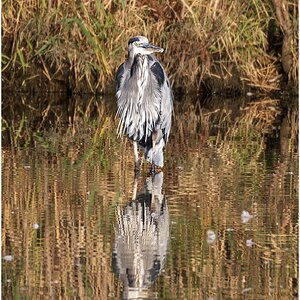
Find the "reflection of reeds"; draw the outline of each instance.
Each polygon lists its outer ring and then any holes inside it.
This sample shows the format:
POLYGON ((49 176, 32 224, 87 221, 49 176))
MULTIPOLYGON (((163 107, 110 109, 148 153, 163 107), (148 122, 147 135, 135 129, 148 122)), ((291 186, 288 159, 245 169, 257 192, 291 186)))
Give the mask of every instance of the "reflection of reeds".
MULTIPOLYGON (((280 29, 276 22, 272 22, 275 17, 274 9, 270 1, 251 0, 248 4, 241 1, 209 1, 205 0, 187 1, 169 1, 162 3, 158 1, 122 1, 118 2, 108 1, 92 1, 71 2, 65 5, 60 1, 23 1, 19 0, 12 3, 6 0, 3 4, 2 28, 3 50, 2 60, 4 85, 15 89, 15 80, 19 88, 39 90, 42 86, 48 90, 57 90, 63 85, 66 89, 79 91, 86 90, 96 92, 110 86, 115 71, 125 54, 128 37, 140 34, 146 35, 154 42, 167 49, 167 54, 162 58, 172 81, 180 88, 199 88, 202 80, 219 79, 220 86, 232 78, 236 81, 235 86, 241 88, 240 81, 265 91, 277 90, 281 79, 278 67, 280 58, 275 41, 281 41, 276 34, 280 29), (270 28, 271 23, 275 26, 274 33, 270 28)), ((291 47, 293 62, 289 75, 292 80, 297 81, 297 33, 297 3, 290 1, 289 10, 293 32, 291 47)))
MULTIPOLYGON (((204 299, 209 295, 218 298, 240 299, 244 293, 257 294, 274 299, 290 298, 296 290, 295 286, 298 278, 297 259, 298 181, 298 105, 282 109, 276 99, 265 98, 260 101, 245 102, 235 99, 235 103, 209 102, 206 109, 197 103, 183 101, 182 112, 179 104, 175 106, 175 119, 166 154, 165 188, 171 222, 171 237, 164 276, 158 278, 160 288, 157 292, 161 298, 204 299), (212 228, 216 234, 216 240, 210 247, 206 241, 206 231, 212 228), (254 216, 249 223, 243 224, 240 217, 242 210, 247 210, 254 216), (267 139, 274 136, 280 139, 274 151, 267 139), (245 244, 250 238, 254 243, 251 248, 245 244), (266 147, 271 147, 266 158, 266 147)), ((117 203, 125 204, 130 199, 133 183, 133 160, 129 145, 116 138, 114 115, 109 107, 110 102, 90 100, 85 102, 77 100, 75 107, 62 110, 53 101, 43 120, 35 110, 30 109, 31 114, 24 109, 8 109, 15 119, 3 118, 17 131, 24 114, 28 128, 36 125, 40 132, 32 138, 34 148, 14 148, 5 143, 2 154, 2 255, 13 255, 12 262, 3 262, 2 274, 3 282, 2 295, 4 299, 23 298, 37 299, 51 297, 57 299, 89 298, 97 299, 118 298, 121 293, 121 284, 115 281, 111 268, 111 257, 115 218, 115 208, 117 203), (31 228, 34 223, 40 224, 38 230, 31 228)), ((21 129, 19 138, 20 143, 25 135, 21 129)), ((40 101, 42 111, 49 106, 40 101)))
MULTIPOLYGON (((182 298, 188 298, 188 292, 197 283, 201 288, 194 290, 193 299, 204 299, 209 295, 218 298, 239 299, 244 292, 250 295, 272 295, 273 299, 288 298, 296 292, 295 282, 298 277, 298 272, 294 266, 296 258, 297 246, 298 166, 297 142, 298 138, 298 109, 290 105, 283 124, 279 117, 282 113, 278 100, 268 98, 244 104, 237 112, 226 113, 226 126, 222 127, 222 108, 218 111, 211 107, 212 114, 205 113, 211 118, 220 118, 219 122, 212 122, 202 118, 210 132, 215 132, 216 136, 208 135, 205 146, 200 147, 194 141, 186 142, 189 146, 188 155, 189 164, 185 163, 182 171, 170 176, 175 177, 178 188, 175 193, 171 190, 166 192, 171 205, 169 214, 179 216, 174 220, 178 225, 174 234, 184 240, 179 244, 175 240, 171 247, 170 259, 167 269, 172 284, 169 290, 182 298), (264 158, 267 145, 267 137, 279 134, 280 127, 280 150, 264 158), (245 231, 239 215, 246 208, 255 216, 247 227, 249 231, 245 231), (215 243, 210 247, 205 243, 207 229, 214 229, 217 235, 215 243), (255 250, 245 244, 248 239, 253 240, 255 250), (214 131, 215 124, 221 124, 218 130, 214 131), (189 264, 181 263, 189 257, 189 264), (186 294, 182 293, 185 286, 186 294), (193 236, 192 243, 189 236, 193 236)), ((229 111, 230 106, 223 105, 223 110, 229 111)), ((202 135, 196 135, 194 139, 201 140, 202 135)), ((186 137, 193 134, 185 132, 186 137)))
MULTIPOLYGON (((250 294, 271 295, 275 299, 290 295, 297 291, 292 280, 298 277, 298 272, 294 266, 297 259, 297 191, 293 190, 293 186, 298 183, 298 177, 291 175, 293 183, 283 184, 285 178, 290 176, 285 174, 286 168, 281 168, 279 163, 275 181, 271 182, 266 179, 268 172, 258 159, 251 164, 248 168, 242 171, 237 171, 239 164, 234 161, 228 167, 225 156, 216 166, 213 156, 206 156, 193 167, 190 176, 178 175, 178 186, 179 194, 169 191, 172 205, 170 211, 171 216, 178 216, 173 219, 176 224, 173 233, 176 238, 171 245, 170 259, 167 264, 167 276, 172 284, 168 291, 185 298, 196 283, 203 288, 195 289, 194 299, 202 299, 209 294, 218 297, 234 299, 240 299, 240 295, 244 289, 250 288, 250 294), (243 226, 240 219, 240 215, 244 208, 249 209, 255 216, 248 226, 243 226), (211 248, 206 243, 206 231, 213 228, 218 238, 211 248), (252 172, 245 187, 243 183, 248 172, 252 172), (251 248, 245 244, 248 239, 253 240, 254 244, 251 248), (272 289, 281 282, 282 289, 272 289)), ((204 150, 200 152, 202 156, 208 153, 204 150)), ((294 159, 288 165, 289 169, 294 163, 294 159)))
POLYGON ((3 199, 4 198, 2 232, 5 241, 2 245, 2 253, 12 253, 14 259, 10 266, 4 266, 5 270, 10 270, 5 273, 3 295, 5 299, 10 299, 14 290, 18 290, 22 298, 26 296, 32 299, 51 296, 56 299, 70 299, 75 296, 84 299, 92 294, 94 299, 106 299, 107 295, 115 293, 113 277, 107 259, 111 254, 111 244, 108 238, 112 233, 111 219, 114 215, 114 206, 118 198, 120 188, 117 180, 112 184, 107 177, 100 175, 104 171, 98 164, 88 176, 82 176, 87 165, 82 165, 69 170, 56 153, 56 160, 51 160, 47 157, 21 162, 22 157, 13 154, 9 151, 5 151, 2 156, 3 162, 3 174, 6 178, 4 186, 3 199), (19 165, 14 176, 10 176, 11 168, 11 163, 19 165), (38 231, 31 228, 36 222, 39 226, 38 231), (11 279, 11 284, 5 282, 11 279), (103 219, 100 215, 107 216, 103 219))

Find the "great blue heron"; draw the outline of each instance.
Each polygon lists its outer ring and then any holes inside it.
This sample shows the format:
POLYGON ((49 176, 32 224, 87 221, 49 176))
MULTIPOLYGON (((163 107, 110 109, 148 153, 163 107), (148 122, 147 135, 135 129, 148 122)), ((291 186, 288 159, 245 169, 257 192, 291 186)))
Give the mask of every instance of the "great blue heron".
POLYGON ((171 126, 171 120, 173 109, 173 96, 169 81, 165 72, 161 64, 153 54, 155 52, 163 52, 165 49, 150 44, 147 38, 143 36, 136 36, 128 40, 128 58, 119 68, 116 75, 116 92, 118 109, 117 114, 120 118, 118 129, 118 135, 126 134, 133 140, 134 150, 135 171, 139 170, 140 166, 138 150, 138 144, 142 149, 146 159, 151 163, 153 168, 157 167, 162 168, 164 163, 163 156, 163 150, 168 140, 171 126))

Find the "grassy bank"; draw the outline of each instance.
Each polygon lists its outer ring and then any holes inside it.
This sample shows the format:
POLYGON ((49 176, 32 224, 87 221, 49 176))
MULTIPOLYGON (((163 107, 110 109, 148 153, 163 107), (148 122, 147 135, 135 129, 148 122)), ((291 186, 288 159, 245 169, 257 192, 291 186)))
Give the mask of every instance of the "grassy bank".
POLYGON ((258 0, 210 1, 206 0, 186 1, 160 1, 156 0, 148 1, 50 1, 32 0, 28 1, 19 0, 2 2, 2 69, 4 89, 43 90, 59 90, 91 92, 102 91, 112 87, 116 69, 126 56, 127 39, 138 34, 146 35, 152 42, 165 48, 166 52, 160 56, 173 85, 178 90, 221 90, 225 87, 235 90, 242 90, 249 87, 266 92, 279 90, 285 82, 295 87, 297 81, 298 51, 298 5, 296 0, 288 1, 266 1, 258 0))

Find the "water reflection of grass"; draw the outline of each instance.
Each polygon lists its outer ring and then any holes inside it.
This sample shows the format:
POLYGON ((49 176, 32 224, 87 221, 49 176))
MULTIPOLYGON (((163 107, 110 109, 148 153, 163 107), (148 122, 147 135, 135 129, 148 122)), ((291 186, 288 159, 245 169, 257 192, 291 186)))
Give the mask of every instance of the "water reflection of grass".
MULTIPOLYGON (((289 278, 298 276, 291 261, 295 259, 297 244, 295 240, 298 230, 292 219, 297 218, 298 172, 297 136, 298 112, 294 107, 284 117, 284 122, 278 124, 278 115, 282 113, 277 108, 261 111, 265 103, 278 103, 269 99, 242 107, 240 116, 232 120, 230 115, 226 122, 230 124, 224 133, 221 127, 213 141, 204 135, 209 143, 199 148, 199 142, 203 136, 197 136, 195 141, 191 139, 188 160, 190 164, 183 165, 183 172, 175 175, 180 195, 176 195, 172 190, 168 191, 170 203, 174 203, 172 207, 175 225, 173 227, 174 242, 171 248, 168 277, 173 284, 167 288, 182 296, 177 286, 186 287, 187 294, 183 297, 189 297, 188 291, 194 286, 191 282, 198 282, 202 288, 193 291, 193 298, 202 299, 208 294, 218 297, 228 297, 238 300, 243 290, 250 288, 251 293, 271 293, 273 298, 290 297, 295 291, 295 287, 289 278), (248 209, 255 217, 248 226, 242 224, 240 217, 241 211, 248 209), (217 241, 210 247, 204 242, 207 238, 206 231, 213 228, 217 235, 217 241), (280 136, 279 145, 270 145, 269 138, 274 134, 280 136), (245 242, 250 239, 255 242, 255 256, 245 242), (190 262, 182 269, 178 262, 187 260, 190 262), (206 278, 214 278, 215 284, 209 286, 206 278), (265 151, 272 161, 272 165, 266 163, 265 151), (175 201, 181 195, 185 195, 184 201, 175 201), (261 269, 262 264, 267 273, 268 280, 261 269), (199 259, 198 251, 205 260, 195 260, 195 257, 199 259), (260 107, 258 114, 255 107, 260 107), (274 151, 267 150, 270 146, 274 151), (266 117, 266 112, 271 115, 266 117), (176 242, 181 239, 181 243, 176 242)), ((183 136, 189 136, 187 131, 183 136)))
MULTIPOLYGON (((277 106, 277 100, 266 99, 276 107, 268 112, 277 116, 266 118, 261 112, 265 102, 251 102, 236 110, 225 102, 212 104, 208 109, 187 101, 183 110, 186 114, 182 118, 179 105, 174 108, 176 113, 167 153, 167 165, 165 173, 165 192, 169 205, 172 238, 164 275, 158 278, 162 287, 158 292, 160 297, 202 299, 208 295, 239 300, 243 292, 252 287, 250 292, 274 298, 289 297, 295 292, 295 280, 298 276, 296 264, 297 260, 297 236, 298 154, 297 150, 298 120, 297 109, 291 106, 285 114, 277 106), (246 225, 240 221, 243 209, 249 211, 254 217, 246 225), (216 241, 210 246, 207 242, 207 232, 210 228, 216 233, 216 241), (269 139, 274 136, 278 137, 279 145, 270 145, 269 139), (245 244, 250 238, 255 244, 250 248, 245 244), (268 147, 274 147, 274 151, 268 151, 268 164, 265 154, 268 147)), ((111 255, 115 205, 131 200, 133 181, 132 147, 116 138, 114 115, 108 105, 100 101, 88 101, 80 109, 67 111, 66 117, 53 113, 56 109, 55 104, 49 108, 47 117, 42 120, 26 112, 27 126, 36 126, 38 132, 29 127, 31 135, 29 143, 24 143, 22 130, 16 144, 7 142, 2 153, 2 254, 13 254, 14 260, 3 264, 3 298, 9 299, 14 295, 21 298, 39 299, 40 295, 53 295, 57 298, 90 297, 96 299, 119 298, 121 286, 111 273, 111 255), (31 228, 36 223, 40 225, 38 230, 31 228)), ((18 128, 22 119, 15 110, 15 120, 7 126, 18 128)))

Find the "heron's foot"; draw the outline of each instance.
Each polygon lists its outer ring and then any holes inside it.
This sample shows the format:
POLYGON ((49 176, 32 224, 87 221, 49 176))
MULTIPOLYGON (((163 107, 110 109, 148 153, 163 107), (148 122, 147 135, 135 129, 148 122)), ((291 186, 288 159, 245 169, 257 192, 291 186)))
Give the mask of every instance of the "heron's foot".
POLYGON ((157 165, 153 164, 152 165, 150 169, 150 175, 155 175, 163 171, 163 167, 155 166, 157 165))

